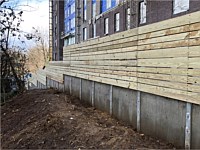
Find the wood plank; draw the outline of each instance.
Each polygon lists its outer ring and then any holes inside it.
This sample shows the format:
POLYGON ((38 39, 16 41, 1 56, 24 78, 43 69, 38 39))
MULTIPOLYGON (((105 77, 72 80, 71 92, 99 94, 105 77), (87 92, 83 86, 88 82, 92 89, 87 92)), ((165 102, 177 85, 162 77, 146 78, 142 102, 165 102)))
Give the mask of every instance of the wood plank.
POLYGON ((190 19, 191 19, 190 15, 185 15, 183 16, 170 19, 155 23, 148 25, 147 26, 139 27, 139 29, 138 33, 141 34, 157 31, 161 30, 168 29, 175 27, 177 27, 189 24, 190 23, 190 19))
POLYGON ((193 69, 189 68, 188 71, 188 75, 191 76, 196 76, 197 77, 198 76, 199 78, 200 74, 200 69, 193 69))
POLYGON ((72 73, 67 73, 66 75, 72 76, 80 78, 89 80, 98 82, 102 83, 109 84, 121 87, 132 89, 136 89, 137 83, 134 82, 122 81, 114 79, 104 78, 100 77, 96 77, 82 74, 72 73))
POLYGON ((187 91, 188 87, 187 88, 187 83, 172 82, 168 81, 157 80, 151 79, 138 78, 138 83, 149 84, 147 85, 152 85, 160 87, 167 87, 167 88, 180 90, 187 91))
POLYGON ((188 46, 199 46, 200 44, 200 38, 196 38, 194 39, 190 39, 189 42, 188 46))
POLYGON ((189 75, 188 79, 188 83, 192 83, 191 84, 200 86, 200 77, 190 77, 189 75))
POLYGON ((190 24, 189 26, 189 30, 192 31, 198 30, 196 31, 200 30, 200 22, 196 22, 198 23, 190 24))
POLYGON ((88 75, 96 77, 101 77, 105 78, 114 79, 126 81, 135 82, 137 81, 137 78, 136 77, 132 77, 120 75, 105 74, 102 73, 88 72, 73 70, 70 71, 73 73, 75 73, 88 75))
POLYGON ((183 40, 177 41, 173 41, 161 43, 155 43, 146 45, 142 45, 138 46, 138 50, 146 50, 157 49, 172 48, 179 47, 194 46, 199 46, 200 44, 200 38, 196 38, 196 39, 183 40))
POLYGON ((200 85, 196 85, 188 84, 188 90, 189 92, 193 92, 200 93, 200 85))
MULTIPOLYGON (((119 75, 109 74, 100 73, 92 72, 84 71, 74 70, 70 70, 71 73, 74 73, 87 75, 99 77, 114 79, 128 81, 135 81, 135 82, 137 81, 136 77, 130 76, 119 75)), ((66 74, 67 72, 65 70, 59 69, 60 74, 63 75, 61 74, 66 74)), ((56 71, 58 71, 57 69, 56 71)))
POLYGON ((168 58, 173 57, 171 58, 176 57, 187 57, 188 55, 188 47, 179 47, 177 48, 173 48, 163 49, 159 49, 148 51, 139 51, 138 54, 138 58, 168 58))
MULTIPOLYGON (((102 73, 105 74, 117 75, 130 76, 137 76, 137 73, 136 72, 128 71, 120 71, 110 70, 96 69, 81 68, 71 68, 71 70, 81 71, 88 72, 102 73)), ((66 71, 65 68, 64 70, 66 71)))
POLYGON ((200 30, 196 30, 198 31, 193 31, 189 33, 189 38, 191 39, 195 38, 199 38, 200 36, 200 30))
POLYGON ((181 68, 187 68, 188 66, 188 58, 186 57, 176 57, 178 58, 173 58, 157 59, 138 59, 138 66, 142 66, 155 67, 166 67, 181 68))
POLYGON ((187 83, 187 76, 172 75, 163 74, 159 74, 145 73, 138 73, 138 78, 154 79, 158 80, 169 81, 184 83, 187 83))
POLYGON ((136 52, 127 52, 125 53, 118 53, 106 54, 100 55, 86 56, 82 56, 78 57, 80 56, 75 57, 71 57, 71 60, 73 61, 77 60, 75 61, 86 60, 114 60, 112 59, 117 60, 124 59, 122 60, 129 59, 136 59, 136 52))
MULTIPOLYGON (((176 75, 187 75, 188 71, 187 67, 186 69, 177 68, 179 69, 175 68, 156 68, 142 67, 138 67, 137 70, 139 74, 139 72, 142 73, 148 73, 161 74, 176 75)), ((193 72, 192 73, 193 75, 193 72)))
POLYGON ((138 41, 138 45, 144 45, 156 43, 160 43, 172 41, 186 40, 189 39, 189 32, 185 32, 187 33, 182 33, 173 35, 158 37, 149 39, 141 40, 138 41))
POLYGON ((158 31, 151 32, 142 34, 138 36, 138 39, 141 40, 145 39, 149 39, 157 37, 167 36, 175 34, 183 33, 191 31, 190 29, 194 29, 196 27, 195 25, 190 28, 190 25, 188 24, 186 25, 185 25, 173 28, 166 29, 158 31))
POLYGON ((143 84, 138 84, 138 90, 149 93, 158 95, 171 98, 174 99, 175 99, 188 102, 200 105, 200 94, 198 93, 191 93, 179 90, 176 90, 172 89, 174 90, 167 88, 163 88, 155 86, 143 84))
POLYGON ((111 61, 107 60, 101 60, 95 61, 90 60, 86 61, 71 61, 71 64, 74 65, 91 65, 106 66, 136 66, 136 60, 120 60, 122 61, 118 60, 109 60, 111 61))
POLYGON ((189 102, 200 105, 200 93, 190 92, 188 92, 188 95, 187 102, 189 102))
POLYGON ((190 47, 189 48, 189 57, 200 57, 200 46, 192 46, 190 47))
POLYGON ((116 70, 125 71, 136 71, 136 67, 124 66, 97 66, 93 65, 95 66, 90 65, 92 66, 84 65, 79 66, 81 65, 71 65, 72 68, 85 68, 100 69, 110 70, 114 70, 118 71, 116 70))
MULTIPOLYGON (((100 51, 91 52, 79 53, 75 54, 71 54, 71 57, 75 57, 86 56, 91 56, 95 55, 108 54, 117 53, 132 52, 137 50, 137 46, 133 46, 135 47, 128 47, 115 49, 100 51)), ((65 54, 64 56, 66 57, 65 54)))
POLYGON ((190 13, 189 16, 190 24, 197 23, 195 22, 200 22, 200 11, 196 11, 198 12, 190 13))
POLYGON ((189 61, 188 64, 189 62, 188 67, 191 68, 196 68, 200 69, 200 57, 196 57, 192 58, 189 58, 189 61))
POLYGON ((137 46, 137 41, 132 41, 130 42, 129 42, 117 44, 105 46, 103 46, 95 48, 86 49, 77 51, 73 51, 73 49, 70 53, 70 55, 72 54, 85 53, 99 51, 103 51, 107 50, 116 49, 130 47, 137 46))

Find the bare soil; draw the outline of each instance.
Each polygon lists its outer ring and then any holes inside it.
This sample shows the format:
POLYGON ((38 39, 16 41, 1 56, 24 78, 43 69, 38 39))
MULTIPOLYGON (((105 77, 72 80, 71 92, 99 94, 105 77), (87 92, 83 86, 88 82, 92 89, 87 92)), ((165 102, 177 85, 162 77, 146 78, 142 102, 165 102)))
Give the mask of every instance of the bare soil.
POLYGON ((136 132, 131 127, 126 125, 111 117, 107 114, 98 110, 79 100, 78 99, 51 89, 47 90, 35 90, 27 91, 22 94, 15 97, 12 100, 1 107, 1 148, 4 149, 80 149, 142 149, 146 148, 157 149, 169 149, 174 148, 172 145, 136 132))

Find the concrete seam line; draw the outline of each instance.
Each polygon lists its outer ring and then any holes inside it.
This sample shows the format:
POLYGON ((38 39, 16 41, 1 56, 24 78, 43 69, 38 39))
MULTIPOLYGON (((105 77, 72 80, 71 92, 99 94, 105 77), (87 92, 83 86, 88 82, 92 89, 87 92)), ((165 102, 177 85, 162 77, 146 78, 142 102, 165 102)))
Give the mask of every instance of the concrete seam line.
POLYGON ((192 104, 190 103, 186 103, 186 117, 185 132, 185 147, 186 149, 190 149, 191 145, 191 114, 192 104))
POLYGON ((80 93, 79 97, 81 101, 82 98, 82 79, 80 77, 80 92, 79 95, 80 93))
POLYGON ((140 132, 141 125, 140 124, 141 110, 141 92, 139 91, 137 91, 137 102, 136 103, 137 107, 136 105, 137 109, 137 131, 140 132))
POLYGON ((113 85, 110 85, 110 115, 112 115, 112 111, 113 99, 113 85))

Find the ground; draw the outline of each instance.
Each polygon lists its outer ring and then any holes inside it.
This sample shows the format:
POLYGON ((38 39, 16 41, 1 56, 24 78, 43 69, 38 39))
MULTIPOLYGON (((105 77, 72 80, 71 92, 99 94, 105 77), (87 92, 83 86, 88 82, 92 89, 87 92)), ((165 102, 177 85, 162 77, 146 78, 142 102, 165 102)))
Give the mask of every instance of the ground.
POLYGON ((173 145, 163 142, 157 139, 154 139, 143 134, 140 134, 134 131, 132 127, 126 125, 111 117, 110 115, 100 111, 79 100, 78 99, 51 89, 47 90, 33 90, 24 92, 24 93, 13 98, 7 103, 1 107, 1 149, 67 149, 84 149, 88 148, 93 149, 131 149, 135 148, 140 149, 148 148, 159 149, 169 149, 174 148, 173 145))

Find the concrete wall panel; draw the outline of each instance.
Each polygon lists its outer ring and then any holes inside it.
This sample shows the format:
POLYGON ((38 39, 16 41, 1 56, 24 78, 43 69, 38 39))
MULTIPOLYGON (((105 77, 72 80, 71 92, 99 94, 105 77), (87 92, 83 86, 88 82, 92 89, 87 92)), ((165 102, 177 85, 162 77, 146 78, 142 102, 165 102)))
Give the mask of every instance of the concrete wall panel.
POLYGON ((64 91, 68 94, 70 94, 70 77, 65 75, 64 78, 64 91))
POLYGON ((96 82, 95 85, 94 104, 95 107, 101 110, 109 113, 110 111, 110 85, 99 83, 96 82))
POLYGON ((141 132, 142 132, 148 135, 167 141, 183 148, 184 147, 185 133, 185 127, 186 103, 184 102, 179 101, 163 97, 150 94, 146 93, 141 93, 141 132))
POLYGON ((91 88, 92 90, 91 86, 92 88, 92 82, 91 81, 82 79, 82 100, 89 103, 90 104, 92 104, 92 97, 91 92, 92 94, 91 88))
POLYGON ((80 93, 80 79, 78 78, 72 77, 72 95, 73 95, 77 97, 79 97, 80 93))
POLYGON ((132 128, 136 128, 137 124, 136 119, 136 98, 137 96, 135 91, 123 88, 113 86, 113 116, 128 123, 134 127, 132 128))
POLYGON ((64 91, 64 84, 62 83, 58 83, 58 87, 59 91, 64 91))
POLYGON ((194 149, 200 149, 200 106, 198 105, 194 105, 193 103, 192 108, 192 119, 191 128, 192 132, 191 139, 192 143, 191 141, 191 148, 194 149))

